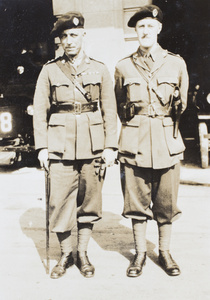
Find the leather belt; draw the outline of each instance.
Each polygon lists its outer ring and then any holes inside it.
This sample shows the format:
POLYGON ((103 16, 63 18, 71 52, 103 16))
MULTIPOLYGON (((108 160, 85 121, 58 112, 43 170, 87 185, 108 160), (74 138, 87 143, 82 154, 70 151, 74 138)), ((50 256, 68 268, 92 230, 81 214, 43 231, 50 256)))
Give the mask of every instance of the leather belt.
POLYGON ((171 109, 166 110, 165 108, 161 107, 155 107, 151 104, 145 107, 143 107, 137 106, 135 103, 135 115, 143 115, 151 117, 164 116, 162 117, 170 116, 171 110, 171 109))
POLYGON ((91 102, 87 103, 73 102, 75 103, 68 104, 52 105, 51 110, 52 113, 67 113, 80 114, 86 112, 93 112, 97 110, 98 110, 98 102, 91 102))

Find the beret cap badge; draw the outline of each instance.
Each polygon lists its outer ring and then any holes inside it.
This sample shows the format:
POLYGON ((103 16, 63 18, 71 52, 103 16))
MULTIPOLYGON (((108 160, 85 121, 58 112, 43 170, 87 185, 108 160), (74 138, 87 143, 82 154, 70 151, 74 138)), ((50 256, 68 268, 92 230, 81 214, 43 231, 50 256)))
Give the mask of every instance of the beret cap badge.
POLYGON ((153 8, 152 14, 154 18, 156 18, 158 14, 158 10, 155 8, 154 10, 153 8))
POLYGON ((79 19, 76 17, 74 17, 73 20, 74 25, 77 26, 79 23, 79 19))

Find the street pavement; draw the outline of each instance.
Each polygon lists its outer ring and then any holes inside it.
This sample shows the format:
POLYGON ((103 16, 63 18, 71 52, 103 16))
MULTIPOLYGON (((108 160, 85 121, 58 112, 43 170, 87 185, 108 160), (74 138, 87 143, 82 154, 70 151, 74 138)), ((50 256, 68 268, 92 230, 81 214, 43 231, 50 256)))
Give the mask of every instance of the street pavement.
POLYGON ((210 168, 204 169, 202 169, 198 166, 193 165, 188 165, 182 164, 181 168, 180 181, 181 184, 190 185, 191 185, 210 186, 210 168))
MULTIPOLYGON (((137 278, 126 278, 126 270, 134 253, 134 247, 130 220, 125 219, 121 216, 123 201, 120 184, 119 166, 117 165, 108 169, 103 189, 103 219, 94 226, 93 235, 89 244, 89 257, 96 269, 94 278, 84 278, 80 273, 76 265, 68 269, 66 275, 56 280, 51 279, 46 272, 45 231, 45 195, 44 172, 36 168, 5 169, 0 170, 0 206, 1 242, 0 250, 1 262, 0 280, 1 284, 0 295, 0 300, 121 300, 160 300, 205 300, 210 299, 210 220, 209 216, 210 200, 210 168, 202 169, 198 166, 187 164, 182 164, 178 204, 183 213, 181 218, 174 223, 171 245, 171 253, 181 268, 182 274, 177 277, 169 277, 158 265, 158 244, 157 227, 154 221, 148 222, 147 235, 147 261, 141 276, 137 278)), ((56 263, 60 256, 59 246, 55 234, 50 233, 50 271, 56 263)), ((74 258, 76 254, 76 241, 77 233, 75 228, 72 235, 74 246, 74 258)))

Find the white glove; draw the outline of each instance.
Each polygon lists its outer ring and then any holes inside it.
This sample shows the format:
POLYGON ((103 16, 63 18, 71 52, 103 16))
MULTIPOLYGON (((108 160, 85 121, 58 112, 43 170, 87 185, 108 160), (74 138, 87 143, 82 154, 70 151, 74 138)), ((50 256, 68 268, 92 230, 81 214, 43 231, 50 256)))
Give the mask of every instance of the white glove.
POLYGON ((113 166, 117 156, 117 151, 114 151, 114 150, 110 148, 106 148, 106 150, 105 148, 102 154, 102 161, 103 159, 106 165, 106 167, 108 167, 113 166))
POLYGON ((48 173, 49 171, 49 161, 48 150, 46 149, 41 149, 38 154, 38 160, 39 158, 41 168, 44 168, 48 173))

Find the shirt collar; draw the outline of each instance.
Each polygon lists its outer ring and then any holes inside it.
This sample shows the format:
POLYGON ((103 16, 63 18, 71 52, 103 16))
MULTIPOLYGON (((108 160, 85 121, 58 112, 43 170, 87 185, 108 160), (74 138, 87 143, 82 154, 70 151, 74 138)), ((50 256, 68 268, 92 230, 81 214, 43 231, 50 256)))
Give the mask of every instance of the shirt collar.
POLYGON ((75 68, 77 68, 80 64, 81 66, 82 61, 88 62, 88 58, 84 52, 82 50, 76 58, 72 57, 73 58, 69 57, 67 57, 64 53, 65 60, 71 65, 75 68))
POLYGON ((137 51, 138 56, 145 57, 150 57, 151 55, 152 60, 155 61, 159 52, 160 48, 160 45, 159 44, 155 44, 150 50, 147 54, 145 51, 144 51, 139 47, 137 51))

